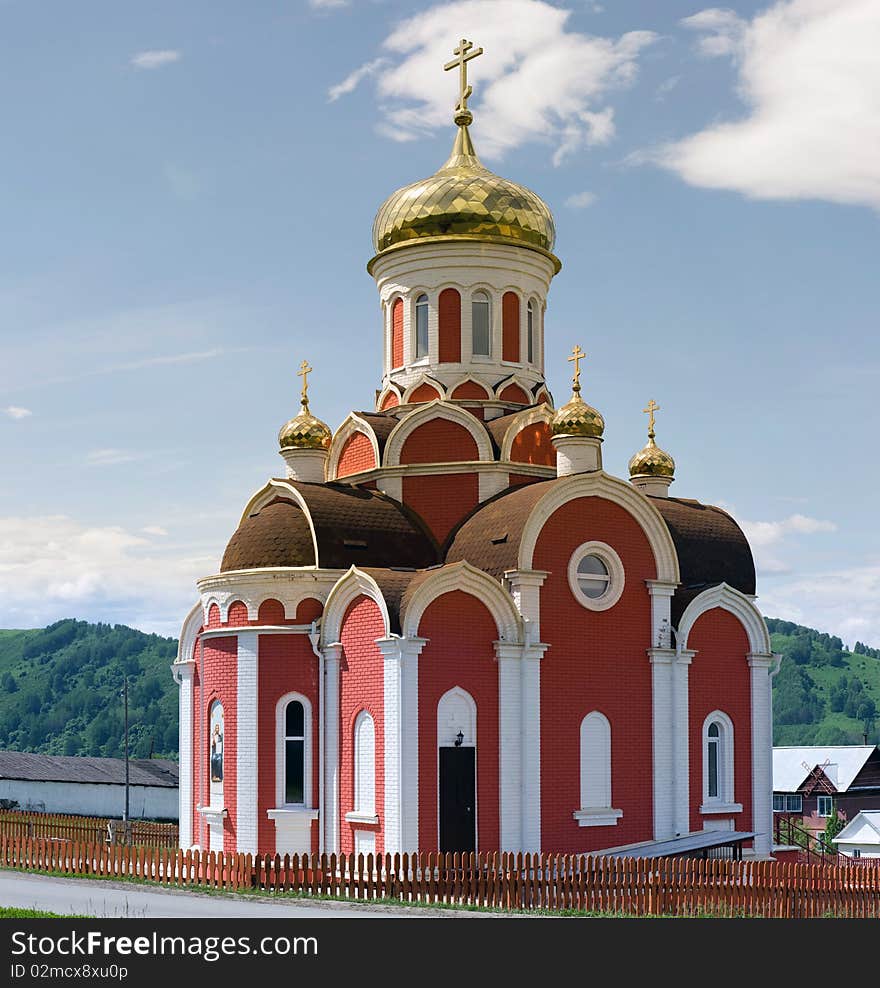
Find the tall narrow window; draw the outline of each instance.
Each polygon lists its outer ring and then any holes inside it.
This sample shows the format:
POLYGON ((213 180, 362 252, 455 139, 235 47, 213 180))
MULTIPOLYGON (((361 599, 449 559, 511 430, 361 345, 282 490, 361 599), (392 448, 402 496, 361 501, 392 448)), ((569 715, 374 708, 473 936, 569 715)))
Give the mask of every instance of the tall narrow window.
POLYGON ((622 810, 612 808, 611 724, 600 711, 592 711, 582 721, 580 727, 580 808, 575 811, 574 816, 580 826, 601 826, 614 825, 622 815, 622 810))
POLYGON ((703 753, 703 799, 706 804, 729 806, 735 806, 734 787, 735 780, 734 767, 734 727, 729 717, 721 711, 714 711, 704 720, 702 737, 703 753))
POLYGON ((428 355, 428 299, 427 295, 423 294, 417 298, 415 307, 416 319, 416 345, 415 350, 417 359, 428 355))
POLYGON ((720 729, 717 723, 709 724, 707 740, 708 748, 707 754, 708 760, 708 798, 713 799, 719 798, 719 774, 720 736, 720 729))
POLYGON ((354 726, 354 809, 357 814, 375 815, 375 728, 372 716, 366 711, 360 711, 354 726))
POLYGON ((479 291, 472 296, 472 351, 473 355, 487 356, 491 354, 490 342, 491 338, 491 305, 489 297, 485 292, 479 291))
POLYGON ((520 362, 520 341, 521 335, 520 302, 519 297, 515 292, 509 291, 504 294, 502 300, 502 360, 510 362, 520 362))
POLYGON ((529 363, 534 363, 534 303, 530 300, 527 306, 527 359, 529 363))
POLYGON ((292 700, 287 704, 285 712, 284 759, 284 804, 305 804, 305 717, 303 704, 297 700, 292 700))

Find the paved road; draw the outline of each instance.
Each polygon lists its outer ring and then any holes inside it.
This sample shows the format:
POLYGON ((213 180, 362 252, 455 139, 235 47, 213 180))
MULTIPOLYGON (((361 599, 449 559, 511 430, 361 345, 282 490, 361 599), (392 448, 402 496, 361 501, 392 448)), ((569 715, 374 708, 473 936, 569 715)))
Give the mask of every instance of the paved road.
POLYGON ((475 913, 388 906, 374 906, 327 902, 279 902, 194 893, 180 890, 154 889, 101 880, 61 878, 2 870, 0 874, 0 906, 34 908, 64 915, 75 914, 103 918, 166 918, 189 917, 242 918, 270 917, 279 918, 386 918, 390 916, 416 918, 435 916, 446 918, 473 917, 475 913))

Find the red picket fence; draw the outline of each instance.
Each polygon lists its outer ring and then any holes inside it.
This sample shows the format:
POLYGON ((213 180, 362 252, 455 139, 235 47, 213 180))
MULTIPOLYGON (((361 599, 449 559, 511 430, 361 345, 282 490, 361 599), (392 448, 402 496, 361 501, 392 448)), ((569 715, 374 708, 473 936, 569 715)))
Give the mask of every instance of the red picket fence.
POLYGON ((256 890, 363 901, 387 900, 430 905, 475 906, 508 910, 686 916, 746 916, 792 918, 824 917, 880 918, 880 864, 847 867, 722 860, 612 858, 592 855, 499 854, 307 855, 247 855, 73 842, 2 836, 0 840, 0 867, 75 875, 95 875, 160 883, 165 886, 256 890))
POLYGON ((0 836, 56 839, 89 843, 125 843, 155 847, 176 848, 179 844, 179 832, 177 824, 146 821, 129 821, 126 825, 120 820, 104 818, 10 810, 0 812, 0 836))

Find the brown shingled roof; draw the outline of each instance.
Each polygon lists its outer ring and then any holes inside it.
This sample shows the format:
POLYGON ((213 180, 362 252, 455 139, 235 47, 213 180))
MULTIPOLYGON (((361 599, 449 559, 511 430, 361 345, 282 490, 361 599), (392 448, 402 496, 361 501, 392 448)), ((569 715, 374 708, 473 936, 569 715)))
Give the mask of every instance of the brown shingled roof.
POLYGON ((556 483, 556 480, 548 480, 510 489, 479 505, 455 532, 446 554, 446 562, 452 563, 464 560, 500 580, 506 570, 516 569, 519 545, 526 522, 538 501, 549 489, 548 484, 556 483))
MULTIPOLYGON (((314 526, 319 552, 317 564, 325 568, 347 568, 352 565, 382 567, 399 566, 426 567, 437 562, 436 544, 415 513, 378 491, 360 489, 346 484, 313 484, 285 481, 303 496, 314 526)), ((298 506, 289 500, 277 499, 244 521, 229 542, 220 571, 283 566, 307 566, 316 564, 308 521, 298 506)))

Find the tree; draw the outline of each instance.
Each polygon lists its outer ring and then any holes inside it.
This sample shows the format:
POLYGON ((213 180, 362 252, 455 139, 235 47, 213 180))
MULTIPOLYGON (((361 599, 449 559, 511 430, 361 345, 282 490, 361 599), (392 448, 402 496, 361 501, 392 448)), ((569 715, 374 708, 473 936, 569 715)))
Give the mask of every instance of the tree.
POLYGON ((827 818, 825 829, 820 841, 828 851, 832 851, 836 850, 834 843, 835 839, 844 828, 845 824, 838 814, 836 803, 834 804, 831 815, 827 818))

